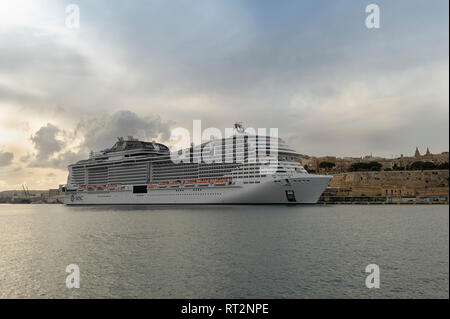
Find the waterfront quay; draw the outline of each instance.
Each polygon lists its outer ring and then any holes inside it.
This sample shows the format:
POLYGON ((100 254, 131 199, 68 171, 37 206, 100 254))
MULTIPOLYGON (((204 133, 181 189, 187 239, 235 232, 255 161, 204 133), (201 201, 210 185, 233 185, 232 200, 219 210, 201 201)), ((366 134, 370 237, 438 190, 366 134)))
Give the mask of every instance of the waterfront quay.
POLYGON ((328 190, 319 198, 318 204, 444 204, 448 205, 448 196, 429 196, 419 197, 419 198, 410 196, 400 197, 387 197, 353 196, 334 196, 329 194, 328 190))
POLYGON ((333 175, 333 178, 329 186, 324 192, 320 198, 318 203, 349 204, 359 204, 363 203, 372 204, 448 204, 449 200, 449 170, 425 170, 423 171, 390 171, 368 172, 350 172, 333 175))

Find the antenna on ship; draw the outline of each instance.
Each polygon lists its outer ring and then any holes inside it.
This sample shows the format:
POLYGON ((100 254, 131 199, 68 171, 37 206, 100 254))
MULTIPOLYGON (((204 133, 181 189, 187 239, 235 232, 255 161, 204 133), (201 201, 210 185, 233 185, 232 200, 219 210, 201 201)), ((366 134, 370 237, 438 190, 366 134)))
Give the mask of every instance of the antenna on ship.
POLYGON ((245 128, 243 126, 242 122, 235 122, 234 126, 235 130, 239 133, 243 133, 245 132, 245 128))

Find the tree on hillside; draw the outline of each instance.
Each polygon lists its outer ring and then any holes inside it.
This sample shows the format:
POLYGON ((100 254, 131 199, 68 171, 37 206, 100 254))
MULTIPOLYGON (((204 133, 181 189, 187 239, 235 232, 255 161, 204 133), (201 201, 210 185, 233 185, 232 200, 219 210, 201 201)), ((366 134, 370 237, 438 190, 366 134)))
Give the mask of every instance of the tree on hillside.
POLYGON ((370 170, 373 171, 380 171, 382 167, 382 164, 378 162, 374 161, 373 161, 369 163, 370 170))
POLYGON ((432 162, 416 161, 411 164, 410 167, 411 170, 432 170, 437 168, 437 166, 433 163, 432 162))
POLYGON ((449 168, 449 162, 444 162, 446 163, 442 163, 437 166, 437 169, 448 170, 449 168))
POLYGON ((321 162, 319 165, 320 168, 330 169, 334 167, 335 167, 335 163, 331 162, 323 161, 325 162, 321 162))
POLYGON ((382 164, 378 162, 374 161, 368 163, 367 162, 363 162, 355 163, 351 164, 349 171, 380 171, 382 167, 382 164))

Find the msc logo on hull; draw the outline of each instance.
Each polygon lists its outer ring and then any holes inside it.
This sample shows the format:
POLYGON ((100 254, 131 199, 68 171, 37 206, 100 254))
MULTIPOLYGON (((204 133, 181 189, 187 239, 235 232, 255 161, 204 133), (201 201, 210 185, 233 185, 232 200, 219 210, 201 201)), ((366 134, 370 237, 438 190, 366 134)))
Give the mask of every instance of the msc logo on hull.
POLYGON ((70 198, 71 202, 72 202, 79 200, 83 200, 83 196, 81 195, 76 195, 72 194, 70 198))

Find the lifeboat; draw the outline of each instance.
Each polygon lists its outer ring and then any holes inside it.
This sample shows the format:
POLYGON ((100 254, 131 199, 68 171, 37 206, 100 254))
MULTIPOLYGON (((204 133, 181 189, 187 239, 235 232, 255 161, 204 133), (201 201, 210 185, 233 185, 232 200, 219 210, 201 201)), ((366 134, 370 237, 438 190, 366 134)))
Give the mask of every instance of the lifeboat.
POLYGON ((160 182, 159 184, 158 182, 158 187, 161 188, 166 188, 169 183, 165 182, 160 182))
POLYGON ((78 190, 85 190, 86 188, 86 186, 80 186, 79 185, 78 190))
POLYGON ((89 189, 94 189, 97 187, 94 185, 90 185, 86 187, 89 189))
POLYGON ((180 187, 181 183, 177 181, 172 181, 174 182, 170 182, 169 185, 172 189, 173 188, 180 187))
POLYGON ((210 181, 206 180, 207 181, 198 181, 198 186, 200 187, 209 186, 210 181))
POLYGON ((219 180, 215 180, 214 185, 219 186, 227 185, 225 184, 229 181, 226 179, 221 179, 219 180))
POLYGON ((96 185, 97 189, 102 189, 106 188, 106 185, 97 185, 97 187, 96 185))
POLYGON ((151 184, 147 186, 149 187, 147 188, 155 188, 156 186, 157 185, 151 184))
POLYGON ((184 181, 184 186, 187 187, 194 187, 196 183, 196 181, 186 181, 185 183, 184 181))
POLYGON ((109 187, 107 188, 112 189, 114 189, 118 186, 114 184, 112 184, 107 186, 109 187))

